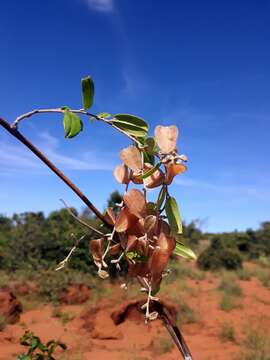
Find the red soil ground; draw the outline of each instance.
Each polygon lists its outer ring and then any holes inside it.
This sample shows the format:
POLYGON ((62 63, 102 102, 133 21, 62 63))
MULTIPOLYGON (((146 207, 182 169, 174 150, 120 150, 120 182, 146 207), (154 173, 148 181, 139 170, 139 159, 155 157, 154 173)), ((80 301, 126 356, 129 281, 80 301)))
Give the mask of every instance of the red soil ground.
MULTIPOLYGON (((19 323, 7 326, 0 334, 0 360, 16 359, 16 355, 22 352, 26 349, 18 344, 20 336, 24 333, 25 325, 45 342, 51 339, 59 339, 68 345, 68 351, 57 355, 56 359, 77 360, 145 360, 149 359, 166 360, 180 359, 179 353, 170 343, 169 337, 159 320, 145 324, 140 314, 134 310, 130 311, 124 322, 116 326, 111 319, 112 310, 119 308, 119 294, 122 290, 115 286, 113 294, 109 299, 101 301, 96 307, 87 303, 82 305, 71 305, 59 306, 62 311, 73 314, 74 318, 64 325, 59 318, 53 317, 54 306, 40 305, 36 309, 23 312, 19 323)), ((185 300, 192 309, 196 309, 197 317, 195 322, 182 324, 182 331, 190 348, 195 360, 233 360, 235 355, 243 349, 242 345, 246 330, 253 326, 261 328, 270 329, 270 290, 262 286, 255 277, 248 281, 237 280, 244 294, 239 298, 241 306, 228 312, 223 311, 219 307, 221 295, 217 288, 220 280, 209 273, 204 280, 187 280, 188 287, 194 290, 194 294, 187 296, 185 300), (236 341, 224 341, 220 336, 221 326, 225 323, 229 323, 234 327, 236 341)))

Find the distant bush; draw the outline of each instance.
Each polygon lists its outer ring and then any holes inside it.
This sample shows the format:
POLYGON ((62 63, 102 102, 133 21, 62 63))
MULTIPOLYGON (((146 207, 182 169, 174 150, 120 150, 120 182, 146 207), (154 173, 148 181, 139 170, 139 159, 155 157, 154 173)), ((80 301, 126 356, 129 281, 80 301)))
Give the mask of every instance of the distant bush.
POLYGON ((230 247, 218 238, 214 238, 210 246, 204 251, 200 255, 197 261, 199 268, 206 270, 218 270, 224 268, 228 270, 234 270, 242 268, 242 259, 240 255, 238 250, 232 247, 230 247))

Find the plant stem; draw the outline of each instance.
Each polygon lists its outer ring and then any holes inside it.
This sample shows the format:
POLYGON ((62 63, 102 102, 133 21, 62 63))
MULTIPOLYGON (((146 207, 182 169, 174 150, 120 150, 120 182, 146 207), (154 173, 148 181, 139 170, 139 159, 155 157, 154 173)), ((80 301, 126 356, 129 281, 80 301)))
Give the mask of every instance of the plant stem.
MULTIPOLYGON (((134 142, 140 147, 142 146, 140 142, 134 137, 130 135, 126 132, 113 124, 112 120, 109 120, 97 115, 90 113, 83 109, 69 109, 70 112, 77 114, 86 115, 84 116, 92 117, 99 121, 111 126, 112 127, 126 136, 134 142)), ((52 108, 48 109, 36 109, 21 115, 15 119, 15 120, 11 125, 12 129, 17 129, 20 122, 25 119, 29 118, 37 114, 48 113, 64 113, 64 109, 60 108, 52 108)))
POLYGON ((15 127, 11 125, 6 121, 0 117, 0 125, 6 129, 10 134, 22 143, 33 153, 63 181, 69 188, 73 190, 76 194, 99 219, 107 226, 111 229, 112 227, 107 221, 103 214, 97 209, 94 205, 81 191, 76 185, 72 183, 70 179, 63 174, 40 150, 36 147, 25 137, 15 127))

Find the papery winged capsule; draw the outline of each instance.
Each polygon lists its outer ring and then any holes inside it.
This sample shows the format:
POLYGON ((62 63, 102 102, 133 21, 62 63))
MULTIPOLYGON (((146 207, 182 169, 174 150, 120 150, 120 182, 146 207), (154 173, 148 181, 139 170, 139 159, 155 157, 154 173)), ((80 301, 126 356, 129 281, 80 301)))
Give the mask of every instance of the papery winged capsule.
POLYGON ((117 217, 115 223, 115 230, 118 232, 124 232, 135 225, 138 220, 138 218, 133 214, 129 211, 127 207, 123 207, 117 217))
POLYGON ((167 154, 172 152, 176 150, 177 146, 178 132, 178 128, 174 125, 170 126, 157 126, 155 129, 155 139, 162 153, 167 154))
POLYGON ((118 183, 124 184, 128 184, 130 180, 129 171, 128 167, 124 164, 121 164, 116 166, 113 173, 115 178, 118 183))
POLYGON ((104 217, 106 220, 110 225, 114 225, 116 220, 116 216, 114 212, 112 207, 109 207, 106 211, 104 217))
POLYGON ((141 155, 140 152, 137 147, 133 146, 129 146, 129 147, 123 149, 120 153, 120 158, 128 168, 130 168, 132 171, 137 172, 141 169, 142 165, 141 155))
POLYGON ((139 218, 145 217, 146 213, 146 202, 144 194, 139 190, 137 189, 133 189, 129 191, 124 195, 123 200, 130 213, 134 215, 139 218))
POLYGON ((172 182, 175 176, 184 172, 188 169, 187 168, 184 164, 178 163, 167 163, 169 164, 165 164, 166 169, 166 173, 165 182, 163 182, 167 185, 170 185, 172 182))
POLYGON ((98 239, 90 240, 89 245, 89 251, 93 258, 95 264, 99 267, 101 267, 102 263, 102 259, 104 247, 104 238, 102 238, 98 239))

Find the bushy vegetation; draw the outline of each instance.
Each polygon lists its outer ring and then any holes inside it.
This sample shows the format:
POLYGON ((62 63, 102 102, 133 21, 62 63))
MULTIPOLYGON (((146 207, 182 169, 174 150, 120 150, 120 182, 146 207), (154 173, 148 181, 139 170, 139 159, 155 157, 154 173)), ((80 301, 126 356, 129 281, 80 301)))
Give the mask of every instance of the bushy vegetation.
MULTIPOLYGON (((11 218, 0 214, 0 270, 11 271, 25 270, 30 273, 34 270, 39 272, 54 267, 64 259, 74 244, 75 240, 80 238, 83 234, 87 233, 86 237, 81 241, 69 265, 73 269, 85 272, 95 272, 95 267, 88 251, 89 240, 96 238, 95 234, 81 225, 63 208, 46 216, 41 212, 28 212, 20 214, 14 214, 11 218)), ((199 242, 203 239, 210 239, 210 245, 198 256, 198 267, 204 270, 218 270, 224 268, 230 270, 239 270, 239 278, 247 276, 241 269, 243 260, 255 259, 266 262, 270 255, 270 222, 264 222, 257 231, 249 230, 245 232, 236 232, 220 234, 203 234, 198 227, 198 221, 194 221, 184 224, 182 240, 195 250, 199 247, 199 242)), ((101 222, 94 217, 89 211, 85 210, 80 214, 73 208, 73 213, 95 228, 101 226, 101 222)), ((121 195, 117 192, 113 192, 108 200, 108 205, 115 208, 115 204, 121 202, 121 195)), ((112 267, 112 272, 116 268, 112 267)))
POLYGON ((198 259, 198 264, 201 269, 208 270, 218 270, 222 268, 232 270, 241 269, 243 260, 251 260, 270 257, 270 222, 263 222, 260 228, 256 231, 249 229, 245 232, 238 232, 236 231, 231 233, 213 234, 209 235, 211 242, 209 247, 201 253, 198 259))

